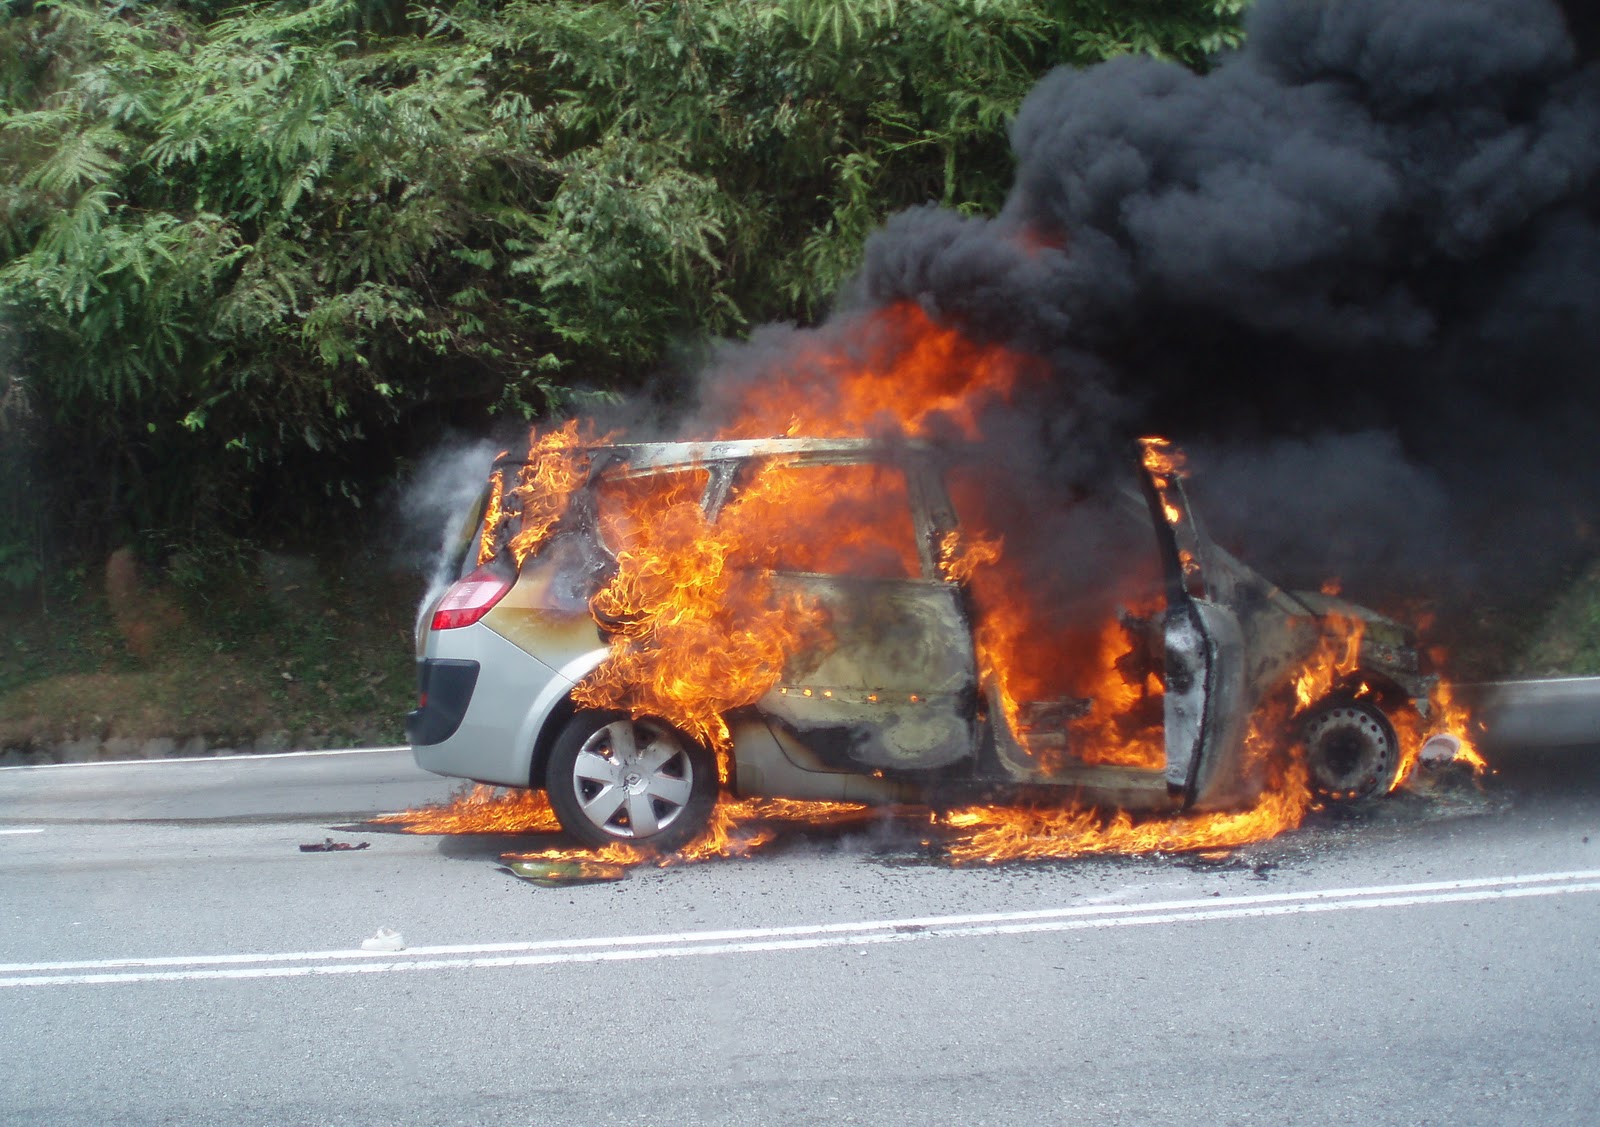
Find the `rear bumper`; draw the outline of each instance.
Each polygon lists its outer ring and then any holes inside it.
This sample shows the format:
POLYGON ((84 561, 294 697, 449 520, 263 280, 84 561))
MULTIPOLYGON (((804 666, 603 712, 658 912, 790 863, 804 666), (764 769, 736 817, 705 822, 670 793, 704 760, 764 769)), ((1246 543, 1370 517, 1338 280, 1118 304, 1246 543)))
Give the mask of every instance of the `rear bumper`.
MULTIPOLYGON (((419 767, 437 774, 499 786, 529 787, 536 744, 550 712, 564 700, 577 678, 587 672, 604 652, 576 665, 566 676, 481 622, 463 628, 431 632, 418 674, 431 667, 432 675, 452 666, 475 665, 479 671, 469 693, 461 694, 459 685, 449 710, 462 709, 459 719, 442 713, 440 728, 426 730, 413 725, 422 718, 413 713, 407 728, 415 759, 419 767)), ((432 714, 436 698, 431 689, 427 705, 416 713, 432 714)), ((448 689, 439 698, 441 710, 452 691, 448 689)), ((445 679, 464 675, 445 673, 445 679)))
POLYGON ((422 658, 418 662, 419 708, 407 714, 405 728, 407 741, 415 747, 442 743, 455 734, 466 714, 480 673, 480 663, 472 660, 440 658, 422 658))

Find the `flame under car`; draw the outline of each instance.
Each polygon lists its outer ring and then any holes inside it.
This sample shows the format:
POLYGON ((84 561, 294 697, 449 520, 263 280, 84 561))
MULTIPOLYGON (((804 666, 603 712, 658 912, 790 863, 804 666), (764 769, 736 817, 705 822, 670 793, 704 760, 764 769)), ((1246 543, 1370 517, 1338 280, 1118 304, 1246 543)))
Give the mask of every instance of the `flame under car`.
MULTIPOLYGON (((1045 624, 1014 599, 1015 579, 995 566, 1003 542, 984 519, 988 468, 962 452, 907 441, 774 439, 698 443, 574 444, 552 456, 500 460, 458 540, 458 582, 427 607, 418 629, 420 703, 406 725, 418 764, 432 772, 498 786, 543 788, 564 828, 580 841, 679 847, 702 831, 720 794, 869 803, 941 803, 1007 797, 1158 813, 1233 809, 1258 795, 1275 754, 1297 745, 1319 793, 1348 800, 1388 791, 1401 768, 1393 715, 1424 708, 1429 687, 1408 634, 1395 622, 1329 595, 1282 591, 1208 539, 1189 506, 1179 450, 1146 439, 1124 486, 1063 503, 1086 512, 1101 554, 1061 553, 1057 590, 1084 587, 1085 613, 1045 624), (1253 717, 1271 701, 1294 720, 1270 747, 1248 737, 1253 717), (1302 674, 1311 655, 1329 647, 1345 651, 1308 700, 1302 674)), ((1004 536, 1027 536, 1014 520, 1004 536)))

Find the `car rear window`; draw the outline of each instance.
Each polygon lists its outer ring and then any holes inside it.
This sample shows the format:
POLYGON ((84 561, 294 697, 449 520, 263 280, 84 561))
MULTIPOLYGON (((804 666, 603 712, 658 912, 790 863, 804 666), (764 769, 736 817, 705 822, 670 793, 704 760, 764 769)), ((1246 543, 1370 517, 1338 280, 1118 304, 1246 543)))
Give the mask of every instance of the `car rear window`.
POLYGON ((906 579, 920 577, 920 567, 905 475, 898 467, 880 464, 794 464, 766 463, 756 467, 737 501, 738 519, 766 529, 758 563, 776 570, 880 579, 906 579))
POLYGON ((634 541, 640 528, 657 518, 669 508, 681 504, 701 505, 710 473, 700 467, 665 472, 631 475, 616 473, 603 476, 594 485, 599 533, 607 548, 615 553, 634 541))

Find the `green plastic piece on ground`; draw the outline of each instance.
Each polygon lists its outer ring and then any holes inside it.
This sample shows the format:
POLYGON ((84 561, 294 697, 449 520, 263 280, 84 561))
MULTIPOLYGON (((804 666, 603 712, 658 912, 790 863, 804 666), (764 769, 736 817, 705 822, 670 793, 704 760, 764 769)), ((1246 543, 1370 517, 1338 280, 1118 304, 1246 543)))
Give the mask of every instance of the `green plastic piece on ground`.
POLYGON ((521 879, 546 887, 554 887, 620 881, 627 876, 631 867, 626 865, 590 860, 554 860, 550 861, 512 861, 507 864, 508 870, 521 879))

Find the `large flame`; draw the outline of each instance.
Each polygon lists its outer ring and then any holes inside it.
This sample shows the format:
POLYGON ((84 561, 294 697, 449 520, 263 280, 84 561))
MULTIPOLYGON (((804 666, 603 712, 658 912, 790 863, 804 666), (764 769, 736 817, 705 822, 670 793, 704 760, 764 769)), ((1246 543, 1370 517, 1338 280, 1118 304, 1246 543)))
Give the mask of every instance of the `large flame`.
POLYGON ((822 337, 793 349, 767 370, 723 393, 727 401, 721 405, 730 419, 714 437, 755 438, 786 436, 867 437, 891 433, 926 438, 935 424, 974 439, 979 433, 979 417, 988 404, 1007 399, 1022 382, 1043 377, 1038 362, 1005 348, 973 342, 954 329, 936 324, 915 303, 899 303, 876 311, 852 323, 848 340, 822 337))
MULTIPOLYGON (((732 566, 730 562, 758 558, 769 541, 771 523, 780 512, 802 522, 816 495, 790 493, 784 476, 764 472, 712 524, 687 490, 672 498, 639 498, 640 506, 656 502, 648 519, 638 509, 630 512, 636 535, 617 554, 617 574, 591 602, 595 615, 612 634, 611 655, 573 694, 579 704, 660 716, 723 754, 728 747, 728 730, 722 715, 733 708, 755 702, 778 684, 787 656, 823 642, 824 623, 818 611, 796 596, 781 597, 773 590, 771 568, 732 566)), ((725 760, 718 773, 727 780, 725 760)))
POLYGON ((532 433, 527 458, 517 476, 517 484, 507 492, 502 473, 492 475, 478 553, 478 565, 483 565, 500 551, 499 539, 513 513, 519 518, 519 529, 505 546, 519 565, 544 543, 553 528, 566 512, 572 494, 583 482, 589 461, 583 447, 606 440, 581 434, 579 420, 571 420, 561 427, 543 434, 532 433))
MULTIPOLYGON (((779 571, 916 576, 921 567, 903 482, 875 481, 867 491, 849 488, 864 466, 795 465, 768 460, 750 474, 711 517, 703 506, 707 474, 700 470, 607 479, 589 519, 615 560, 589 607, 611 645, 607 659, 574 690, 577 704, 661 717, 716 751, 722 782, 728 782, 729 713, 778 689, 794 654, 827 652, 834 638, 826 609, 773 577, 779 571)), ((1041 513, 990 520, 981 466, 964 483, 952 476, 952 497, 962 528, 932 547, 940 574, 961 588, 976 614, 975 650, 983 699, 1043 779, 1070 766, 1111 765, 1156 771, 1164 764, 1160 658, 1149 653, 1150 621, 1162 608, 1159 575, 1117 565, 1091 583, 1096 611, 1051 618, 1015 541, 1041 513)), ((859 317, 849 335, 810 336, 756 377, 723 385, 712 408, 723 421, 705 438, 981 436, 985 413, 1044 372, 1036 361, 934 323, 918 306, 906 302, 859 317)), ((1344 683, 1358 667, 1364 625, 1358 618, 1324 616, 1321 642, 1291 679, 1294 696, 1268 701, 1254 719, 1245 750, 1267 784, 1249 810, 1145 819, 1084 808, 1048 809, 972 806, 948 812, 929 827, 958 864, 1087 853, 1218 848, 1260 840, 1299 825, 1312 800, 1303 766, 1279 754, 1296 715, 1344 683)), ((478 553, 480 564, 507 550, 519 565, 561 528, 590 472, 595 439, 574 422, 530 437, 529 453, 511 481, 500 471, 491 487, 478 553)), ((723 798, 706 833, 673 860, 748 853, 773 838, 773 823, 861 816, 860 806, 723 798)), ((480 788, 444 808, 394 816, 409 832, 546 831, 556 823, 541 794, 508 796, 480 788)), ((1176 539, 1182 579, 1194 595, 1200 578, 1179 484, 1187 471, 1175 446, 1150 437, 1141 446, 1160 509, 1176 539)), ((1416 714, 1398 720, 1404 778, 1430 734, 1463 729, 1465 718, 1442 685, 1427 720, 1416 714)), ((602 859, 631 865, 655 854, 619 843, 601 852, 602 859)), ((551 860, 596 853, 556 849, 517 856, 551 860)), ((1477 758, 1465 740, 1460 757, 1477 758)))
POLYGON ((956 863, 994 863, 1022 858, 1040 859, 1111 853, 1178 852, 1228 848, 1265 840, 1300 825, 1312 800, 1303 764, 1289 760, 1252 807, 1234 812, 1136 819, 1125 811, 1109 815, 1095 809, 988 806, 963 808, 947 815, 947 822, 959 832, 948 841, 948 854, 956 863))
MULTIPOLYGON (((1297 711, 1309 708, 1329 694, 1334 687, 1358 669, 1361 643, 1366 624, 1360 619, 1334 612, 1323 618, 1323 633, 1316 650, 1294 675, 1292 683, 1297 711)), ((1355 695, 1364 696, 1366 691, 1359 686, 1355 695)))

